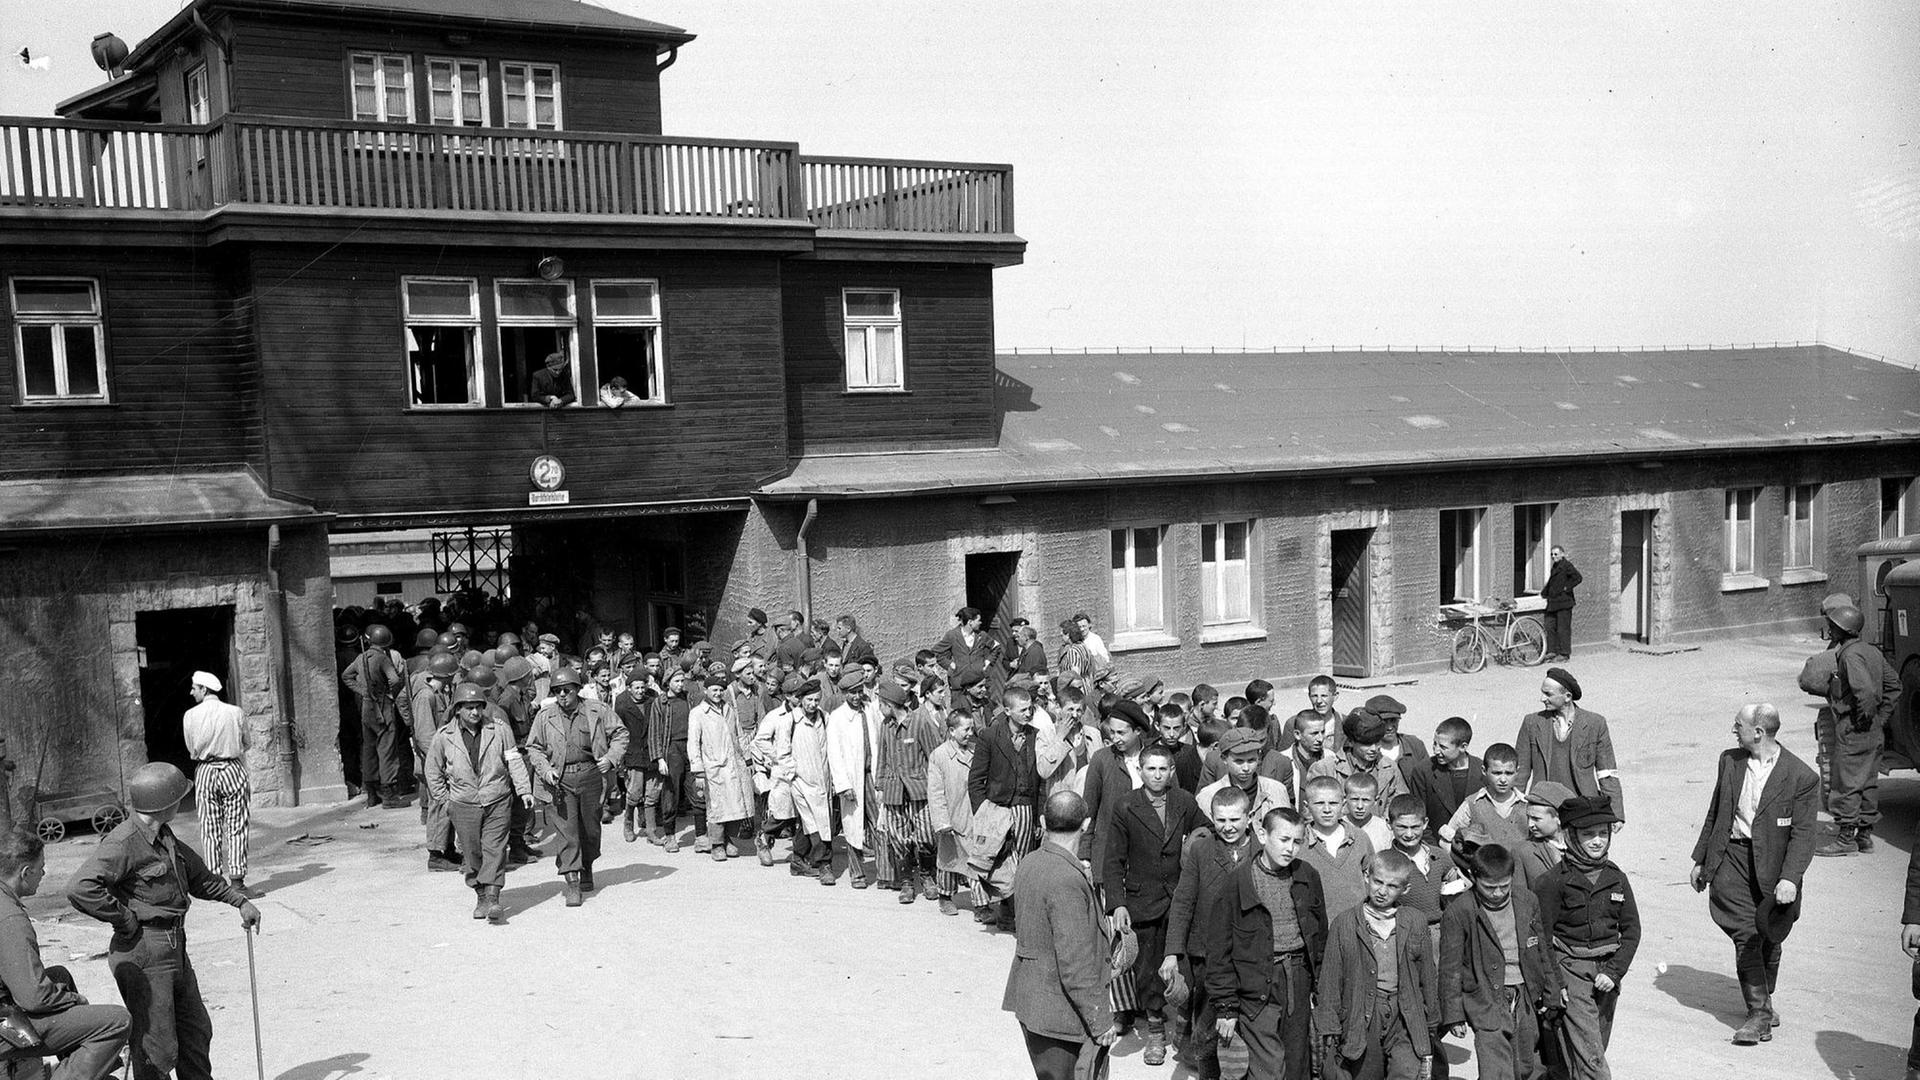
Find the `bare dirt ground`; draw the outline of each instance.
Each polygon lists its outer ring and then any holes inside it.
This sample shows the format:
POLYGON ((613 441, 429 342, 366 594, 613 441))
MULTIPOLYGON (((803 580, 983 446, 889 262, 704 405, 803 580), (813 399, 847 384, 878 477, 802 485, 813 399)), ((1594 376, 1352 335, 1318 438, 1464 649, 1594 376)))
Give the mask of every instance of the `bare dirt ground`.
MULTIPOLYGON (((1031 1076, 1013 1019, 999 1008, 1013 939, 873 891, 830 888, 740 859, 720 865, 686 847, 677 854, 610 835, 596 893, 582 909, 564 909, 550 860, 513 872, 505 895, 511 925, 495 928, 469 918, 473 898, 456 875, 427 873, 416 811, 362 810, 357 803, 256 812, 251 881, 268 892, 257 950, 267 1076, 282 1080, 599 1077, 993 1078, 1031 1076)), ((1772 1043, 1748 1049, 1729 1044, 1742 1012, 1729 946, 1686 881, 1690 852, 1734 710, 1745 701, 1773 700, 1788 719, 1782 741, 1811 764, 1813 703, 1793 684, 1812 637, 1734 640, 1667 657, 1586 648, 1567 665, 1585 685, 1585 705, 1609 717, 1623 772, 1629 822, 1614 851, 1634 882, 1647 934, 1624 988, 1610 1059, 1622 1079, 1690 1076, 1858 1080, 1900 1077, 1914 1004, 1896 935, 1920 789, 1912 773, 1883 779, 1880 848, 1870 856, 1816 861, 1806 880, 1804 914, 1787 946, 1778 1004, 1785 1020, 1772 1043)), ((189 944, 216 1023, 215 1073, 230 1078, 254 1075, 246 949, 232 909, 199 903, 189 918, 189 944)), ((1473 719, 1476 749, 1514 737, 1521 715, 1537 706, 1538 669, 1494 669, 1474 676, 1435 674, 1390 690, 1411 708, 1406 729, 1424 738, 1449 713, 1473 719)), ((86 836, 51 846, 46 894, 32 901, 47 962, 68 964, 96 1000, 118 1000, 102 959, 107 932, 66 907, 60 889, 93 847, 86 836)), ((1137 1038, 1120 1045, 1114 1078, 1190 1076, 1181 1066, 1146 1067, 1137 1038)), ((1456 1078, 1477 1074, 1464 1047, 1448 1044, 1456 1078)), ((1346 690, 1340 704, 1352 708, 1374 691, 1346 690)), ((192 820, 178 823, 182 837, 200 843, 192 820)))

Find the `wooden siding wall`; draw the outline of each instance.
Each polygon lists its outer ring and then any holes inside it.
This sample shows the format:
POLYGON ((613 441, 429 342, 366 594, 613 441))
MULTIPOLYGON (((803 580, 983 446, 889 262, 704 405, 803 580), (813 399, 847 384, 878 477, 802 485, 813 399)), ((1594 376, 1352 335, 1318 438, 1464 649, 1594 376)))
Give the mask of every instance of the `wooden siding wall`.
MULTIPOLYGON (((400 292, 401 276, 421 273, 478 277, 483 317, 491 324, 493 279, 528 277, 533 254, 398 248, 322 248, 287 245, 253 254, 260 354, 267 381, 266 426, 274 487, 338 513, 449 512, 527 506, 529 464, 539 453, 553 453, 565 464, 572 505, 739 496, 786 465, 778 265, 774 257, 583 252, 565 255, 582 314, 580 379, 583 399, 597 390, 586 340, 587 286, 591 279, 646 277, 660 281, 669 406, 628 408, 408 410, 400 292)), ((495 363, 498 335, 482 327, 482 369, 495 363)))
POLYGON ((492 126, 504 126, 498 66, 501 60, 559 64, 561 71, 561 111, 564 128, 571 131, 661 135, 659 75, 652 45, 621 39, 596 40, 591 33, 549 37, 517 32, 470 30, 471 41, 455 48, 440 33, 394 25, 307 20, 249 14, 235 17, 232 38, 232 110, 240 113, 351 120, 347 64, 348 52, 358 50, 412 54, 416 121, 428 123, 425 57, 483 58, 488 64, 488 95, 492 126))
POLYGON ((991 268, 982 266, 799 261, 787 264, 784 287, 789 452, 923 449, 991 445, 997 437, 991 268), (895 288, 901 293, 905 393, 846 393, 841 289, 849 287, 895 288))
MULTIPOLYGON (((14 247, 0 251, 0 280, 20 276, 94 277, 101 284, 111 405, 37 406, 0 409, 0 443, 9 449, 0 459, 0 476, 46 475, 72 471, 103 472, 142 468, 188 468, 237 463, 261 464, 263 441, 257 414, 258 371, 249 344, 247 304, 235 302, 230 272, 203 252, 99 248, 58 249, 14 247)), ((20 402, 15 338, 10 323, 0 340, 0 399, 13 406, 20 402)))

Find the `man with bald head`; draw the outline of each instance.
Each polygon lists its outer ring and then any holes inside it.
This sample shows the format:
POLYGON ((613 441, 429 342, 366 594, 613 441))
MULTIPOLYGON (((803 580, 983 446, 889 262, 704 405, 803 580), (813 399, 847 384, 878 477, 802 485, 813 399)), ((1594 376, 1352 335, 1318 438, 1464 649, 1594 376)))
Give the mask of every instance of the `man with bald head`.
POLYGON ((1696 891, 1708 891, 1711 919, 1734 941, 1737 973, 1748 1014, 1733 1036, 1735 1046, 1769 1041, 1780 1019, 1772 1004, 1783 943, 1802 908, 1799 892, 1803 875, 1811 862, 1819 797, 1819 779, 1814 770, 1777 742, 1781 716, 1772 704, 1749 704, 1738 710, 1732 732, 1738 745, 1720 755, 1716 784, 1693 855, 1692 885, 1696 891))

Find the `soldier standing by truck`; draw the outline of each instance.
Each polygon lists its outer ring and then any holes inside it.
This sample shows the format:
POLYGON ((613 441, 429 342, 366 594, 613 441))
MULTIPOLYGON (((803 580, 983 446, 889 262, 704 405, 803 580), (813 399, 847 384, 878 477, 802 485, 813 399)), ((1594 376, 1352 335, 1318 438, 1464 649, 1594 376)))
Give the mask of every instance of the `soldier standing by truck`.
POLYGON ((1888 725, 1899 697, 1899 683, 1879 651, 1859 640, 1865 619, 1857 607, 1843 604, 1826 613, 1827 637, 1834 642, 1834 672, 1828 680, 1827 697, 1836 728, 1829 809, 1836 826, 1836 835, 1814 851, 1817 856, 1836 857, 1870 852, 1873 848, 1871 833, 1878 820, 1877 778, 1888 725))

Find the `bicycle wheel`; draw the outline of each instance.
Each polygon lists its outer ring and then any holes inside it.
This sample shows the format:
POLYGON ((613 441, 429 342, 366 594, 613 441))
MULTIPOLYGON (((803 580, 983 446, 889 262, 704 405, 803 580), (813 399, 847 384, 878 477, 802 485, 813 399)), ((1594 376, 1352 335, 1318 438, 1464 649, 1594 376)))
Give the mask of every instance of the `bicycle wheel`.
POLYGON ((1453 637, 1450 667, 1457 673, 1474 673, 1483 669, 1487 662, 1487 649, 1477 626, 1471 625, 1459 629, 1453 637))
POLYGON ((1523 617, 1515 620, 1511 627, 1508 654, 1512 661, 1524 666, 1535 666, 1541 662, 1545 654, 1545 634, 1540 622, 1530 617, 1523 617))

